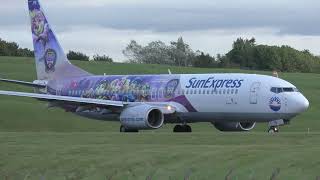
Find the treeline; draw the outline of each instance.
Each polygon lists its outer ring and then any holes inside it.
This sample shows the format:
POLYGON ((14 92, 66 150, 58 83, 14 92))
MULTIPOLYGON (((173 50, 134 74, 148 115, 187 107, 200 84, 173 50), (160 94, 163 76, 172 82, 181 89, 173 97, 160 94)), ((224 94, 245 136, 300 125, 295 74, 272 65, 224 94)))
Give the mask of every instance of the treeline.
POLYGON ((161 41, 155 41, 151 42, 145 46, 140 45, 136 41, 132 40, 123 51, 123 54, 127 57, 129 62, 134 63, 161 64, 184 66, 224 68, 237 68, 257 70, 276 70, 286 72, 315 72, 320 73, 320 58, 312 54, 307 50, 299 51, 288 46, 277 46, 257 45, 255 39, 245 39, 239 38, 234 42, 231 50, 225 55, 218 54, 215 56, 211 56, 210 54, 199 51, 195 51, 190 48, 190 46, 183 41, 181 36, 177 41, 173 41, 168 45, 161 41))
POLYGON ((34 52, 26 48, 20 48, 18 44, 14 42, 8 42, 0 38, 0 56, 10 56, 27 57, 32 57, 34 56, 34 52))
POLYGON ((308 50, 300 51, 297 50, 288 46, 277 46, 257 45, 254 38, 250 39, 246 39, 238 38, 233 44, 233 48, 223 57, 221 59, 222 66, 227 67, 236 67, 252 69, 261 70, 277 70, 285 72, 320 72, 320 58, 311 54, 308 50))
MULTIPOLYGON (((20 48, 18 44, 14 42, 8 42, 0 38, 0 56, 8 56, 27 57, 34 57, 34 51, 31 50, 27 48, 20 48)), ((104 55, 99 55, 97 54, 95 55, 91 58, 87 55, 84 53, 73 51, 69 51, 67 55, 68 59, 75 60, 85 61, 89 61, 91 60, 96 61, 113 62, 113 59, 108 56, 104 55)))
MULTIPOLYGON (((123 53, 128 59, 129 63, 162 64, 180 66, 187 66, 211 68, 236 68, 256 70, 276 70, 286 72, 309 72, 320 73, 320 57, 312 54, 307 50, 301 51, 295 49, 288 46, 277 46, 257 45, 255 38, 247 39, 239 38, 233 42, 232 49, 224 55, 218 54, 214 56, 204 52, 192 50, 190 46, 181 37, 176 41, 171 41, 168 45, 161 41, 155 41, 151 42, 145 46, 140 45, 136 41, 132 40, 123 51, 123 53)), ((34 52, 26 48, 20 48, 18 44, 14 42, 8 42, 0 39, 0 56, 9 56, 32 57, 34 56, 34 52)), ((104 55, 95 55, 91 57, 81 52, 73 51, 69 51, 67 55, 68 59, 73 60, 87 61, 94 60, 92 61, 114 62, 111 57, 104 55)))

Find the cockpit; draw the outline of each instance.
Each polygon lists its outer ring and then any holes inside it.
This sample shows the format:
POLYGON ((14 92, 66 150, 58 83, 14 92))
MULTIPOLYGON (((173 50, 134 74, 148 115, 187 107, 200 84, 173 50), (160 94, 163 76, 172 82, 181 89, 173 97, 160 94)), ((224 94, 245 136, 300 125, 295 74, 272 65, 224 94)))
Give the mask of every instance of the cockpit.
POLYGON ((287 92, 298 92, 300 91, 296 88, 292 87, 273 87, 269 90, 272 92, 277 94, 287 92))

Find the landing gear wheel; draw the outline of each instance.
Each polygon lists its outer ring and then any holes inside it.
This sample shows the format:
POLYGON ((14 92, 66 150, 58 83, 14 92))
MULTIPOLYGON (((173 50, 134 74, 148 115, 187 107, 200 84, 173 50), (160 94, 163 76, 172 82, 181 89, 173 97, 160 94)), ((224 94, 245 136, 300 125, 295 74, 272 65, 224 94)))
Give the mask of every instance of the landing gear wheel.
POLYGON ((176 125, 173 130, 173 132, 182 132, 182 126, 180 125, 176 125))
POLYGON ((125 127, 121 125, 120 128, 120 132, 126 132, 126 128, 125 127))
POLYGON ((279 132, 279 128, 275 126, 271 126, 268 130, 268 133, 273 134, 274 133, 278 133, 279 132))
POLYGON ((179 132, 177 133, 186 132, 192 132, 192 128, 188 125, 176 125, 173 130, 173 132, 179 132))
POLYGON ((192 130, 191 126, 187 125, 184 126, 185 132, 192 132, 192 130))
POLYGON ((124 133, 129 132, 135 133, 139 132, 139 130, 129 129, 128 129, 121 125, 120 128, 120 132, 124 133))

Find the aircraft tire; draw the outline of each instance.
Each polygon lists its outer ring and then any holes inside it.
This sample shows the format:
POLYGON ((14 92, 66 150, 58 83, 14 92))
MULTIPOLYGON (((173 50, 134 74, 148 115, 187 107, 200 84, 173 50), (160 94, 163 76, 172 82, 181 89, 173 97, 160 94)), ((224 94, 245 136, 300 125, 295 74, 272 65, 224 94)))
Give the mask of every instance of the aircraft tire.
POLYGON ((180 133, 187 133, 192 132, 192 128, 188 125, 176 125, 173 130, 173 132, 180 133))
POLYGON ((124 133, 125 132, 127 131, 125 127, 121 125, 120 128, 120 132, 124 133))
POLYGON ((177 133, 182 132, 183 129, 181 125, 176 125, 173 130, 173 132, 177 133))
POLYGON ((185 132, 187 132, 191 133, 192 131, 192 130, 191 126, 187 125, 184 126, 185 132))
POLYGON ((277 127, 272 126, 273 127, 271 127, 268 129, 268 133, 272 134, 277 133, 279 132, 279 128, 277 127))
POLYGON ((121 125, 120 127, 120 131, 121 133, 125 133, 130 132, 135 133, 139 132, 139 130, 129 129, 128 129, 121 125))

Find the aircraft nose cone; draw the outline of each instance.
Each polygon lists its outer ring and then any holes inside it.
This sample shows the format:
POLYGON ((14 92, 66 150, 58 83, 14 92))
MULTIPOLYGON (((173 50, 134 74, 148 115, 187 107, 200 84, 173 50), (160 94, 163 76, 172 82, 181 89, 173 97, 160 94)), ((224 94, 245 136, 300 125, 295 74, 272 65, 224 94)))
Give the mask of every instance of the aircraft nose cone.
POLYGON ((305 98, 304 105, 304 109, 307 110, 308 109, 310 104, 309 105, 309 101, 305 98))
POLYGON ((302 112, 306 111, 309 107, 309 105, 310 105, 308 100, 304 97, 301 99, 300 108, 301 112, 302 112))

